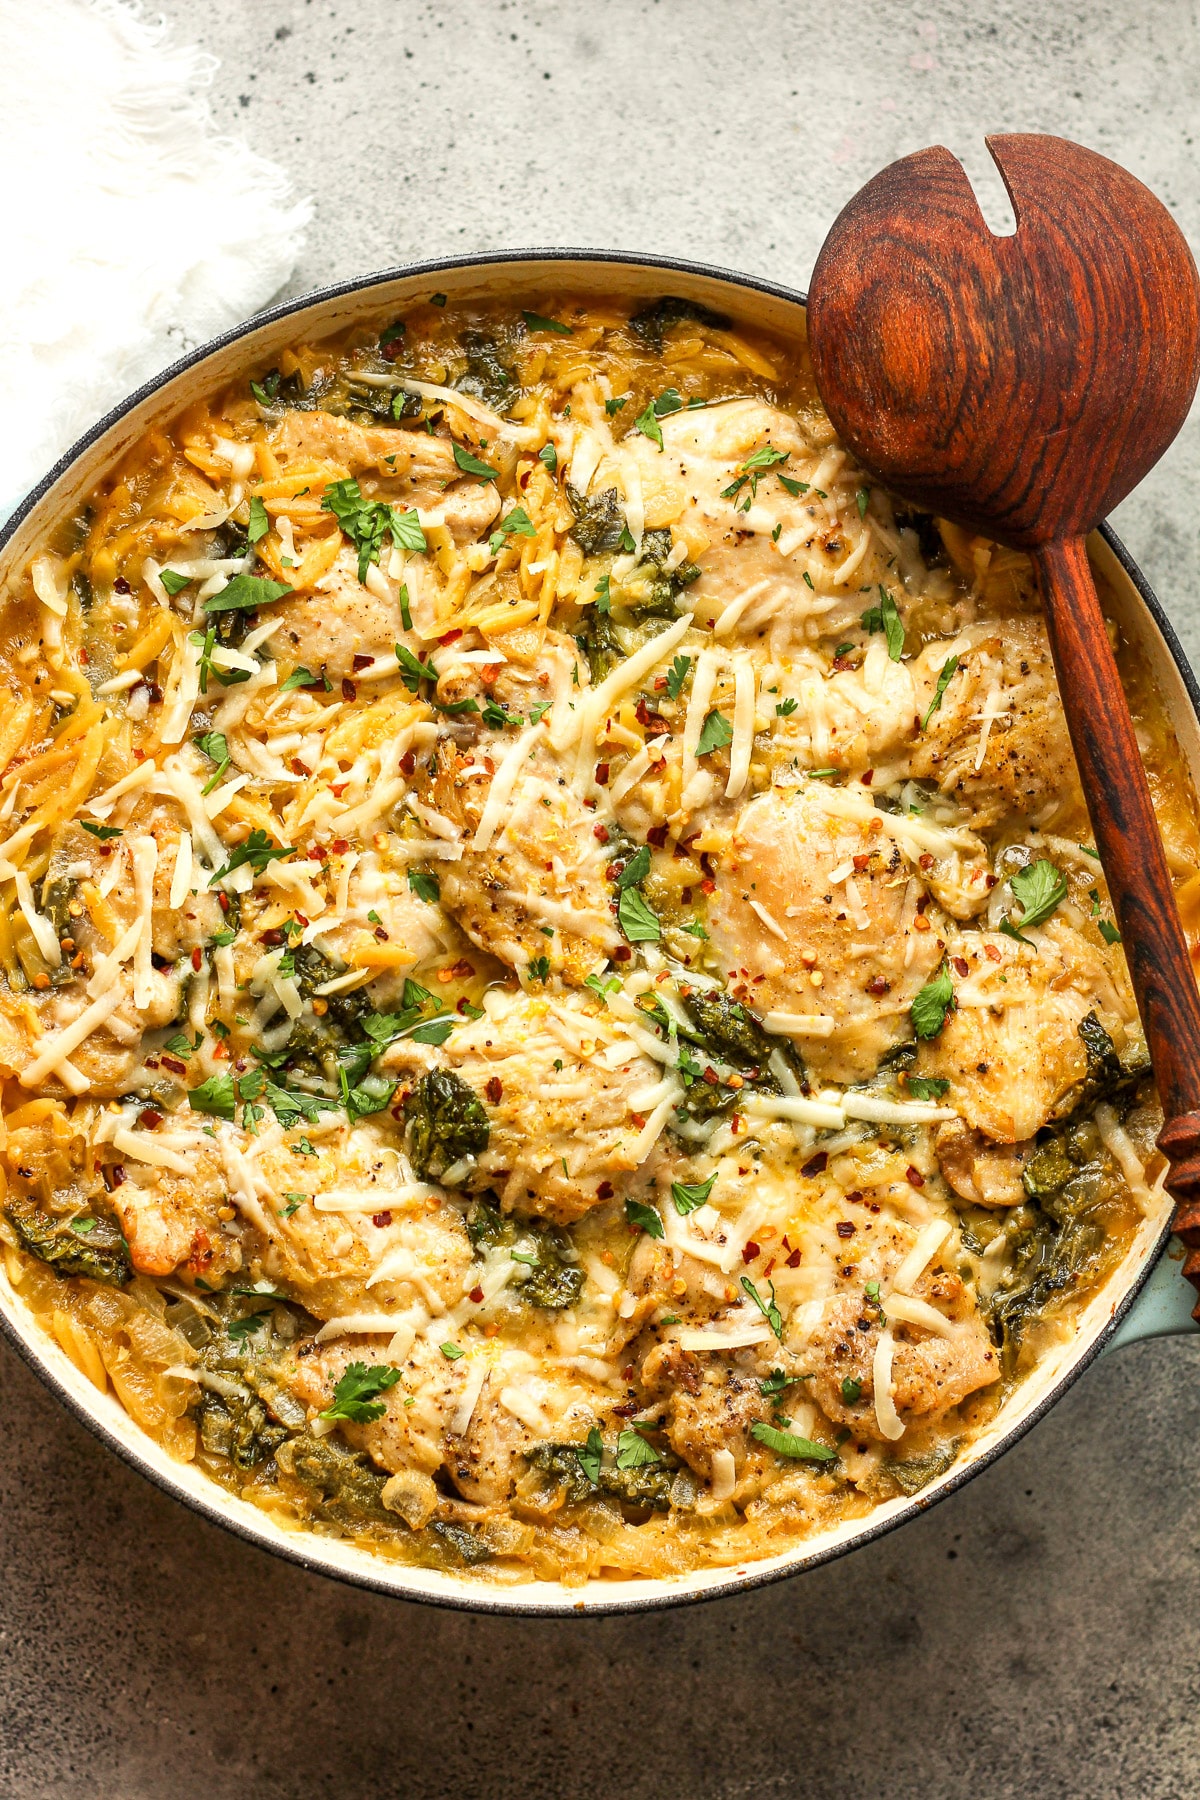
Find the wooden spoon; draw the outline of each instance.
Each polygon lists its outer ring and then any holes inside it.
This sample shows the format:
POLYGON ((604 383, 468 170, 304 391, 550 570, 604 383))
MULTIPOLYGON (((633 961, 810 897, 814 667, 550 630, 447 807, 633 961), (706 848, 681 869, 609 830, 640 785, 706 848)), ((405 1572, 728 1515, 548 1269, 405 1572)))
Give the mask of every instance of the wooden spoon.
POLYGON ((891 164, 864 187, 839 215, 818 257, 809 294, 808 323, 815 374, 822 400, 844 443, 886 486, 927 508, 1031 554, 1039 583, 1062 700, 1167 1119, 1158 1142, 1173 1166, 1166 1186, 1179 1203, 1174 1227, 1191 1249, 1184 1272, 1200 1288, 1200 1000, 1137 742, 1087 560, 1084 535, 1150 470, 1182 426, 1200 377, 1200 279, 1183 235, 1163 205, 1133 176, 1093 151, 1056 137, 1021 133, 987 139, 1018 219, 1015 235, 992 236, 961 165, 944 147, 930 148, 891 164))

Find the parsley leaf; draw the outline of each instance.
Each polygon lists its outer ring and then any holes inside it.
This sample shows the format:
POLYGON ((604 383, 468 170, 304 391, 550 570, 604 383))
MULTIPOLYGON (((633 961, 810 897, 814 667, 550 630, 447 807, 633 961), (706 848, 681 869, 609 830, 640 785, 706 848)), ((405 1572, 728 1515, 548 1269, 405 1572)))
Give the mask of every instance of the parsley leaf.
POLYGON ((910 1075, 907 1079, 905 1086, 907 1093, 914 1099, 921 1101, 939 1100, 949 1091, 950 1083, 948 1079, 910 1075))
POLYGON ((605 411, 608 416, 612 417, 626 406, 632 395, 626 394, 610 398, 605 400, 605 411))
POLYGON ((427 545, 417 512, 411 509, 402 513, 386 502, 365 500, 356 478, 348 477, 326 487, 321 503, 322 510, 332 513, 346 536, 358 550, 358 580, 365 583, 368 566, 378 562, 384 537, 389 534, 396 549, 424 551, 427 545))
POLYGON ((378 1401, 378 1396, 400 1381, 401 1369, 385 1365, 368 1366, 360 1361, 349 1364, 335 1388, 333 1402, 320 1416, 331 1419, 344 1419, 356 1423, 369 1423, 382 1417, 386 1411, 386 1404, 378 1401))
POLYGON ((239 573, 230 580, 225 588, 207 598, 203 603, 203 610, 207 614, 244 610, 252 610, 291 595, 294 590, 287 584, 239 573))
POLYGON ((740 1283, 741 1287, 749 1296, 768 1323, 775 1336, 781 1341, 783 1336, 783 1325, 781 1313, 778 1307, 773 1283, 769 1282, 771 1298, 769 1304, 763 1300, 756 1286, 747 1276, 742 1276, 740 1283))
POLYGON ((954 991, 948 967, 944 962, 936 975, 917 992, 911 1004, 910 1013, 915 1035, 921 1039, 930 1039, 940 1034, 954 999, 954 991))
POLYGON ((196 1047, 184 1033, 180 1032, 167 1040, 162 1048, 185 1061, 189 1059, 196 1047))
POLYGON ((671 1186, 671 1196, 677 1212, 682 1216, 687 1216, 707 1203, 717 1178, 717 1172, 715 1171, 705 1182, 693 1183, 673 1182, 671 1186))
POLYGON ((461 472, 473 475, 481 482, 497 481, 498 471, 475 456, 455 441, 453 447, 454 461, 461 472))
POLYGON ((661 453, 664 448, 662 433, 653 403, 651 401, 635 421, 634 429, 656 444, 661 453))
POLYGON ((551 475, 556 473, 558 464, 555 446, 551 443, 546 443, 538 453, 538 459, 551 475))
POLYGON ((660 941, 662 934, 659 920, 637 887, 627 887, 621 891, 618 906, 618 924, 629 943, 660 941))
POLYGON ((616 887, 622 891, 643 881, 649 872, 651 863, 651 854, 648 845, 641 845, 629 860, 616 878, 616 887))
POLYGON ((266 536, 269 530, 269 520, 263 500, 258 495, 250 499, 247 535, 249 543, 254 544, 266 536))
POLYGON ((677 654, 666 677, 667 693, 672 700, 678 699, 693 660, 689 655, 677 654))
POLYGON ((550 962, 547 956, 543 955, 532 959, 528 964, 527 972, 529 979, 538 981, 544 984, 549 979, 550 971, 550 962))
POLYGON ((889 657, 894 662, 898 662, 901 658, 905 642, 905 630, 892 595, 880 585, 880 606, 867 609, 861 616, 861 628, 872 634, 882 631, 885 635, 889 657))
POLYGON ((1121 934, 1116 924, 1102 918, 1098 923, 1098 929, 1107 944, 1114 945, 1122 941, 1121 934))
POLYGON ((497 554, 507 537, 518 534, 528 538, 536 538, 536 529, 523 507, 516 505, 502 520, 490 538, 489 549, 492 555, 497 554))
POLYGON ((825 1463, 836 1460, 837 1453, 828 1447, 793 1433, 756 1421, 751 1427, 751 1436, 784 1457, 825 1463))
POLYGON ((113 827, 84 820, 80 821, 82 829, 101 841, 108 841, 122 836, 122 828, 113 827))
POLYGON ((170 596, 174 597, 191 583, 193 577, 169 568, 165 568, 160 571, 159 579, 162 585, 170 596))
POLYGON ((870 496, 869 488, 863 487, 857 490, 856 495, 856 499, 860 518, 864 518, 869 506, 870 496))
POLYGON ((562 322, 530 311, 522 310, 522 317, 529 333, 551 333, 559 335, 573 335, 573 328, 562 322))
POLYGON ((781 1369, 772 1369, 770 1376, 758 1382, 760 1394, 768 1398, 776 1397, 783 1393, 787 1388, 808 1377, 790 1377, 781 1369))
POLYGON ((409 889, 420 899, 432 905, 440 900, 440 887, 437 877, 431 873, 410 867, 407 874, 409 889))
POLYGON ((637 1428, 622 1430, 618 1436, 615 1461, 619 1470, 629 1470, 657 1463, 662 1460, 659 1452, 649 1443, 637 1428))
POLYGON ((861 1396, 863 1384, 861 1379, 848 1376, 842 1379, 840 1391, 843 1402, 850 1406, 857 1403, 861 1396))
POLYGON ((236 1099, 234 1076, 229 1072, 212 1076, 189 1091, 188 1097, 191 1110, 232 1121, 235 1113, 236 1099))
POLYGON ((584 1445, 573 1447, 576 1457, 585 1476, 593 1486, 598 1485, 603 1453, 603 1442, 598 1428, 593 1427, 589 1432, 584 1445))
POLYGON ((957 669, 959 660, 956 654, 950 657, 944 664, 940 672, 932 700, 921 721, 921 730, 927 730, 933 713, 940 709, 944 695, 953 676, 957 669))
POLYGON ((776 716, 781 717, 789 717, 797 710, 798 702, 793 696, 777 703, 775 708, 776 716))
POLYGON ((286 692, 304 688, 320 686, 324 684, 325 690, 329 691, 331 685, 326 678, 320 675, 315 675, 305 667, 299 665, 280 685, 279 692, 286 692))
POLYGON ((661 1240, 665 1235, 662 1219, 656 1208, 628 1197, 625 1202, 625 1213, 630 1226, 642 1230, 654 1239, 661 1240))
POLYGON ((718 710, 712 710, 706 715, 697 745, 695 755, 699 757, 730 745, 734 735, 732 726, 718 710))
POLYGON ((399 666, 403 684, 412 693, 417 693, 422 680, 438 681, 438 673, 431 663, 420 659, 404 645, 395 643, 394 650, 399 666))
POLYGON ((1011 885, 1014 896, 1020 903, 1023 909, 1018 929, 1009 915, 1001 922, 1000 929, 1003 934, 1025 943, 1023 930, 1044 923, 1068 895, 1068 886, 1065 875, 1051 862, 1043 858, 1012 876, 1011 885))
POLYGON ((288 857, 295 854, 295 846, 274 846, 265 831, 255 827, 244 842, 231 850, 227 864, 211 876, 208 884, 211 888, 239 867, 250 865, 256 874, 261 874, 271 861, 288 857))

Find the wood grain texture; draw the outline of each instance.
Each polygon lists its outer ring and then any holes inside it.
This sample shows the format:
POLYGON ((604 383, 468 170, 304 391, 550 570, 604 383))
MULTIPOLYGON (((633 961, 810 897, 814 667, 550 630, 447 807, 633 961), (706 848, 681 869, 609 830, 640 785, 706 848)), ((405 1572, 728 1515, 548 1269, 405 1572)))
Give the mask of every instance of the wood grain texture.
POLYGON ((1177 1201, 1176 1229, 1191 1249, 1184 1271, 1200 1288, 1200 1000, 1137 743, 1086 557, 1084 536, 1152 468, 1185 419, 1200 376, 1200 282, 1188 245, 1164 206, 1135 178, 1105 157, 1056 137, 1012 134, 987 140, 1013 202, 1018 230, 1007 238, 990 234, 961 165, 942 147, 922 151, 885 168, 840 213, 817 260, 809 295, 809 331, 818 389, 839 435, 869 470, 906 498, 1033 554, 1066 716, 1166 1115, 1159 1143, 1172 1165, 1168 1186, 1177 1201))

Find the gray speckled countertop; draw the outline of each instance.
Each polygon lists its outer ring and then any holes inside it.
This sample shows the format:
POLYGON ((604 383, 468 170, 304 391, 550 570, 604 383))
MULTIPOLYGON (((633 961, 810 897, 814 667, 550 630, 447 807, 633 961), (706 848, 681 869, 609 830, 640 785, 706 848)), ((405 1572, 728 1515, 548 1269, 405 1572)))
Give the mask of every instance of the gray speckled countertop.
MULTIPOLYGON (((1200 1790, 1200 1522, 1193 1499, 1200 1421, 1196 1344, 1159 1341, 1103 1359, 1020 1447, 922 1520, 834 1565, 747 1597, 651 1617, 577 1622, 497 1621, 402 1605, 302 1574, 197 1520, 124 1467, 56 1406, 6 1347, 0 1355, 0 1793, 21 1800, 511 1800, 720 1800, 795 1795, 902 1800, 1191 1800, 1200 1790)), ((1200 116, 1200 36, 1189 0, 930 1, 816 9, 770 0, 489 0, 187 0, 163 0, 179 29, 222 57, 215 102, 220 119, 291 168, 319 203, 293 290, 409 258, 533 242, 659 249, 803 284, 828 220, 883 161, 936 140, 982 174, 982 129, 1055 129, 1115 156, 1151 184, 1200 243, 1200 180, 1192 134, 1200 116)), ((1200 432, 1196 420, 1116 521, 1196 654, 1200 651, 1200 541, 1195 524, 1200 432)))

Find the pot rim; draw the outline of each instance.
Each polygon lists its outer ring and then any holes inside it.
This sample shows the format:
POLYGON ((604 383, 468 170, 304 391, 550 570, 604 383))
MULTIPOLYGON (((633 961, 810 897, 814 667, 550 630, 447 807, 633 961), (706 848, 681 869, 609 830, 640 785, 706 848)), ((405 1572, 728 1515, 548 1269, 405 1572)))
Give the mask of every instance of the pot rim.
MULTIPOLYGON (((213 1484, 213 1499, 189 1491, 137 1445, 125 1441, 70 1389, 0 1306, 0 1332, 38 1379, 77 1420, 127 1464, 197 1516, 309 1572, 400 1600, 480 1614, 559 1618, 656 1611, 720 1599, 787 1579, 846 1555, 928 1511, 1000 1458, 1042 1419, 1109 1344, 1147 1282, 1171 1233, 1166 1223, 1091 1343, 1068 1362, 1037 1402, 982 1451, 940 1480, 933 1491, 866 1520, 842 1539, 810 1551, 800 1546, 783 1561, 774 1558, 739 1566, 723 1577, 699 1569, 651 1594, 628 1592, 636 1584, 617 1581, 581 1591, 563 1587, 554 1599, 523 1599, 521 1587, 491 1589, 462 1582, 457 1590, 405 1589, 387 1574, 401 1575, 406 1565, 379 1560, 379 1572, 331 1563, 311 1547, 321 1541, 303 1530, 280 1538, 251 1519, 225 1510, 216 1500, 223 1491, 213 1484)), ((270 306, 182 356, 139 387, 88 429, 59 459, 0 526, 0 552, 77 461, 137 407, 186 372, 263 327, 339 299, 360 296, 367 301, 373 289, 401 280, 526 263, 603 265, 655 270, 722 283, 804 307, 806 293, 781 283, 707 263, 634 251, 533 247, 422 260, 330 284, 270 306)), ((1104 521, 1096 530, 1132 584, 1164 643, 1200 726, 1200 685, 1163 606, 1116 532, 1104 521)))

